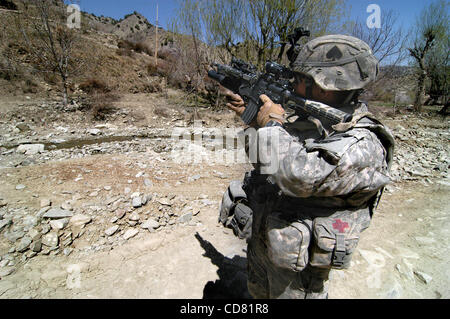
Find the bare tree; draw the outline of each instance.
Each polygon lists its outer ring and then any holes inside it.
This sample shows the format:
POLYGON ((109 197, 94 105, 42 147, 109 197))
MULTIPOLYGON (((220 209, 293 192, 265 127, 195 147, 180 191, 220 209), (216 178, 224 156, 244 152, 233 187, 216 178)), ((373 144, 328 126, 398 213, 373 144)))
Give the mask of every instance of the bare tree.
MULTIPOLYGON (((442 22, 443 22, 437 30, 436 35, 436 39, 432 48, 427 55, 425 60, 429 81, 427 81, 426 92, 430 97, 425 103, 426 104, 444 105, 440 113, 446 114, 449 104, 448 97, 449 87, 450 65, 449 66, 450 58, 450 23, 448 17, 448 10, 441 10, 444 11, 438 14, 442 16, 442 22)), ((448 2, 446 3, 441 3, 444 9, 450 5, 448 2)))
POLYGON ((278 0, 274 2, 275 11, 273 25, 278 42, 280 45, 278 52, 277 59, 278 64, 282 62, 284 52, 288 43, 288 35, 292 33, 294 29, 300 26, 305 27, 311 31, 312 36, 319 36, 332 29, 334 29, 336 21, 342 19, 345 15, 345 2, 341 0, 278 0))
MULTIPOLYGON (((429 66, 427 62, 430 55, 437 46, 438 48, 440 41, 448 41, 448 32, 449 26, 447 10, 446 11, 448 5, 446 1, 440 0, 432 3, 427 7, 424 8, 418 18, 413 31, 414 37, 408 48, 409 53, 413 59, 417 68, 417 88, 414 106, 415 111, 420 112, 425 101, 426 80, 428 79, 430 70, 429 66)), ((447 64, 441 67, 447 68, 447 64)), ((447 58, 445 63, 449 63, 447 58)))
POLYGON ((209 0, 199 1, 187 0, 181 2, 180 9, 175 21, 179 31, 186 33, 213 46, 222 47, 231 55, 242 57, 262 67, 267 59, 275 59, 281 63, 288 41, 287 37, 297 27, 301 26, 308 27, 314 36, 321 35, 335 26, 337 22, 345 15, 345 0, 260 0, 256 1, 236 0, 209 0), (195 25, 195 28, 189 28, 189 26, 195 25))
POLYGON ((446 40, 438 42, 428 56, 427 64, 430 80, 430 86, 427 93, 430 95, 430 99, 426 103, 443 105, 443 107, 440 111, 441 114, 446 114, 449 106, 448 91, 449 93, 449 84, 450 68, 449 64, 450 52, 450 40, 448 36, 446 40))
POLYGON ((416 97, 414 103, 414 107, 416 111, 420 112, 424 103, 425 97, 425 81, 428 74, 425 62, 426 55, 432 47, 435 39, 435 34, 432 28, 424 31, 423 38, 423 43, 416 42, 413 48, 408 48, 411 56, 417 61, 419 69, 420 69, 417 80, 417 88, 416 97))
POLYGON ((34 61, 38 69, 45 72, 53 72, 59 75, 61 80, 64 106, 68 105, 68 96, 69 80, 74 64, 72 57, 73 49, 75 44, 79 39, 77 32, 67 26, 67 14, 66 7, 62 1, 46 0, 36 0, 31 3, 28 1, 21 1, 22 10, 17 20, 17 25, 30 52, 34 56, 34 61))
POLYGON ((243 20, 245 2, 238 0, 211 0, 203 2, 207 5, 201 6, 202 16, 205 22, 205 26, 208 31, 206 34, 206 40, 208 44, 212 46, 223 47, 229 55, 236 55, 236 47, 238 43, 242 38, 244 34, 241 23, 243 20))
MULTIPOLYGON (((194 47, 195 59, 187 59, 186 63, 177 71, 196 68, 197 72, 196 77, 204 80, 207 74, 205 66, 211 62, 212 57, 219 56, 224 63, 229 62, 229 58, 233 56, 244 59, 262 69, 267 60, 277 60, 281 62, 286 48, 288 35, 296 28, 300 26, 315 28, 313 34, 318 35, 339 20, 345 0, 204 0, 200 1, 190 0, 180 0, 180 5, 177 15, 173 18, 171 31, 178 34, 182 33, 188 37, 179 37, 178 44, 183 45, 182 53, 193 46, 183 40, 189 38, 194 47), (209 45, 208 49, 205 44, 209 45)), ((177 63, 185 61, 181 57, 177 63)))
POLYGON ((272 24, 275 19, 275 15, 277 10, 276 1, 266 0, 268 1, 249 1, 244 23, 247 41, 248 41, 255 46, 256 54, 256 63, 259 67, 266 61, 268 56, 271 56, 274 48, 276 34, 272 24))
POLYGON ((373 53, 381 63, 388 61, 389 65, 397 65, 406 59, 406 51, 404 47, 404 39, 406 39, 402 27, 397 24, 398 15, 392 10, 390 10, 382 13, 381 26, 380 28, 371 28, 367 27, 366 22, 360 20, 350 23, 350 34, 366 42, 371 48, 373 53))
MULTIPOLYGON (((172 23, 171 29, 175 32, 185 34, 191 36, 195 52, 195 60, 190 63, 195 62, 196 71, 199 76, 201 73, 201 66, 202 58, 200 49, 200 45, 203 39, 204 42, 203 22, 201 14, 201 10, 200 3, 194 0, 186 0, 182 2, 180 7, 179 14, 175 20, 172 23)), ((185 37, 179 35, 179 43, 185 43, 185 37)))

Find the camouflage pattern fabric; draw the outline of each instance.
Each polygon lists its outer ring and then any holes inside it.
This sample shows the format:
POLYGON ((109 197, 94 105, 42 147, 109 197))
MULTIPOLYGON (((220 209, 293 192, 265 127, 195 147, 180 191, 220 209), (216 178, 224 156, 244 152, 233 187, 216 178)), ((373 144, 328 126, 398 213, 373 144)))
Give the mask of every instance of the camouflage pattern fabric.
POLYGON ((318 141, 308 140, 301 143, 281 127, 259 128, 258 133, 261 162, 267 163, 275 159, 279 164, 279 170, 272 176, 285 195, 296 197, 328 197, 345 195, 360 192, 371 194, 390 182, 386 157, 387 153, 375 134, 366 129, 358 128, 342 133, 334 134, 326 139, 318 141), (279 142, 279 148, 273 143, 271 136, 274 130, 278 130, 279 142), (278 148, 279 152, 273 151, 278 148))
POLYGON ((291 65, 292 70, 299 73, 305 74, 313 78, 316 84, 325 90, 352 90, 361 89, 369 83, 375 80, 378 73, 378 60, 374 57, 370 48, 365 42, 355 37, 343 35, 326 35, 312 40, 305 44, 299 53, 296 59, 291 65))
POLYGON ((392 135, 381 123, 364 118, 346 132, 334 132, 324 139, 314 129, 303 130, 275 127, 258 129, 259 147, 259 155, 262 163, 267 163, 274 154, 280 168, 266 180, 274 182, 275 188, 268 182, 254 183, 246 190, 249 205, 253 212, 252 235, 248 243, 248 288, 254 298, 327 298, 329 274, 332 268, 342 269, 348 267, 350 260, 359 240, 360 235, 369 225, 373 211, 384 187, 389 181, 389 169, 394 145, 392 135), (271 152, 276 145, 272 139, 273 135, 279 137, 279 153, 271 152))
POLYGON ((284 268, 293 271, 301 271, 307 266, 308 260, 308 249, 311 239, 312 220, 307 218, 299 218, 296 220, 287 220, 282 213, 274 212, 266 218, 267 248, 269 259, 272 260, 277 267, 284 268))

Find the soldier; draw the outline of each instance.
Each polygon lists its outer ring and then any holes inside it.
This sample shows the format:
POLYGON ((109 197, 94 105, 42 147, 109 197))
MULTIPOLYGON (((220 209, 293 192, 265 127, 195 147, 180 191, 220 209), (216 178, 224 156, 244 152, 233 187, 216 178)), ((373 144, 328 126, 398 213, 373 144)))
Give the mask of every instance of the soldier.
MULTIPOLYGON (((334 125, 311 117, 299 118, 293 123, 286 122, 284 109, 264 95, 259 96, 263 104, 258 114, 256 122, 252 124, 257 130, 259 163, 267 163, 271 158, 277 160, 278 168, 274 174, 262 175, 257 162, 253 171, 247 173, 243 182, 233 181, 223 197, 219 220, 233 229, 238 236, 247 238, 248 288, 254 298, 327 298, 330 269, 344 269, 349 267, 351 257, 358 243, 361 234, 369 225, 384 188, 390 182, 389 173, 393 153, 394 141, 391 132, 369 113, 366 104, 358 100, 361 89, 376 78, 378 71, 378 62, 365 42, 353 37, 341 35, 329 35, 313 39, 304 46, 290 66, 295 73, 295 92, 308 99, 324 103, 353 115, 352 122, 334 125), (270 151, 276 142, 279 146, 274 158, 270 151)), ((246 106, 240 96, 229 92, 227 106, 240 116, 246 106)))

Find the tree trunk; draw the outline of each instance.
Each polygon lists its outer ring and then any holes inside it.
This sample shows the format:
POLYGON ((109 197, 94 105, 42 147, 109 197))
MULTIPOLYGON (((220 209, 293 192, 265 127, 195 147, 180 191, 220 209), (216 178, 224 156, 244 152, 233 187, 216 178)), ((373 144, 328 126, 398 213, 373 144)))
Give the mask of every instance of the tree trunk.
POLYGON ((63 106, 66 107, 67 107, 68 103, 68 87, 67 82, 64 78, 63 80, 63 106))
POLYGON ((263 48, 259 48, 257 51, 257 63, 258 67, 262 67, 263 63, 265 62, 264 59, 265 55, 264 54, 264 50, 263 48))
POLYGON ((286 43, 282 43, 280 49, 277 59, 277 63, 281 64, 284 51, 285 51, 286 43))
POLYGON ((425 95, 425 82, 427 74, 425 70, 423 68, 418 78, 416 96, 414 104, 414 109, 417 113, 422 111, 422 107, 424 103, 425 95))

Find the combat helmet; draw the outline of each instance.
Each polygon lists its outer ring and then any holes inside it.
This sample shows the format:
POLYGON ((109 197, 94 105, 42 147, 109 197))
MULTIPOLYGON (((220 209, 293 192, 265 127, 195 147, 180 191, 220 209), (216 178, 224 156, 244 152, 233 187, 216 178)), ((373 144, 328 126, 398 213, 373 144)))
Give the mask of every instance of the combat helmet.
POLYGON ((375 80, 378 74, 378 62, 367 43, 355 37, 344 35, 327 35, 313 39, 304 45, 295 59, 291 64, 291 69, 295 72, 312 77, 317 85, 326 90, 348 91, 361 89, 369 83, 375 80))

